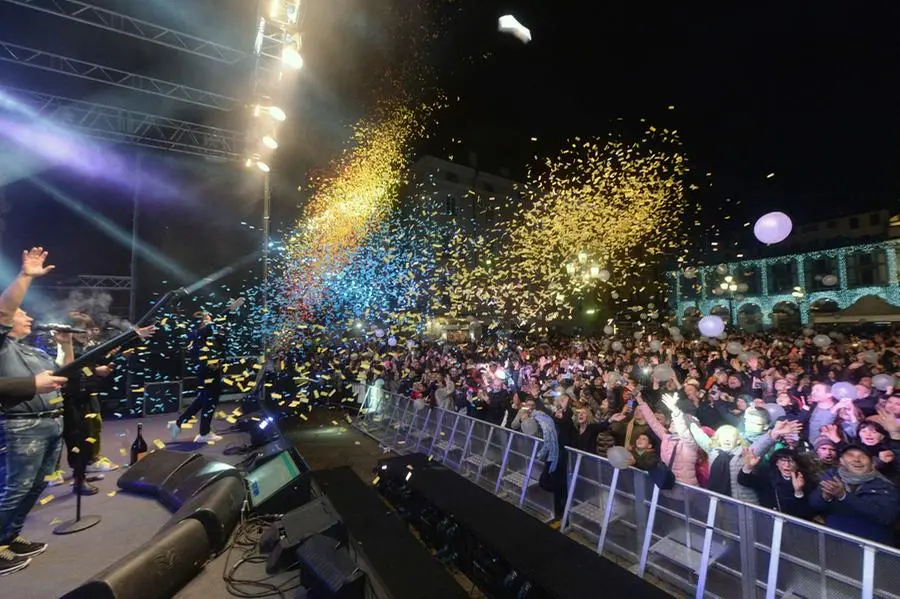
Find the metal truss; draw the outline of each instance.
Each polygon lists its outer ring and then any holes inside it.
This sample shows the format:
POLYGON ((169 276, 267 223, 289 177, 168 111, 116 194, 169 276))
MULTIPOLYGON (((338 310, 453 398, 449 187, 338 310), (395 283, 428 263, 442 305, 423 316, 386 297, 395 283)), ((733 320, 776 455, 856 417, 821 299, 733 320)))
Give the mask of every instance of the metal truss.
POLYGON ((125 291, 130 291, 132 288, 132 278, 128 276, 100 275, 78 275, 76 280, 71 279, 60 285, 45 285, 40 288, 46 291, 53 290, 63 290, 67 291, 84 290, 125 291))
POLYGON ((191 35, 76 0, 1 0, 6 2, 93 26, 195 55, 232 65, 246 57, 247 53, 191 35))
POLYGON ((241 161, 242 135, 235 131, 212 127, 168 118, 156 115, 26 90, 5 88, 14 94, 16 99, 27 103, 41 116, 48 117, 68 131, 76 132, 97 139, 230 161, 241 161))
POLYGON ((92 289, 123 290, 130 290, 132 285, 132 280, 130 276, 96 275, 80 274, 78 277, 78 283, 81 288, 92 289))
POLYGON ((133 90, 219 110, 227 111, 239 105, 237 99, 191 87, 67 57, 0 41, 0 60, 89 80, 96 81, 109 85, 133 90))

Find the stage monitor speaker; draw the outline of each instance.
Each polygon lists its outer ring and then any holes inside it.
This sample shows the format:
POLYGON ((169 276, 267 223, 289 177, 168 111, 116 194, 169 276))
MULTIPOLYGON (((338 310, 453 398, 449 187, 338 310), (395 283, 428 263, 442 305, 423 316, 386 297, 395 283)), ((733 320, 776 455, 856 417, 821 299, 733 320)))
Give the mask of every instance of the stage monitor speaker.
POLYGON ((118 478, 117 485, 123 490, 156 497, 166 480, 183 468, 190 467, 191 463, 202 458, 199 453, 190 453, 167 450, 156 450, 149 453, 136 464, 130 467, 118 478))
POLYGON ((61 599, 169 599, 198 574, 210 556, 210 548, 203 525, 196 519, 186 519, 164 533, 154 537, 139 549, 127 555, 74 590, 64 595, 61 599))
POLYGON ((341 545, 346 546, 348 541, 346 527, 334 508, 326 498, 320 497, 286 514, 266 531, 260 541, 260 551, 271 550, 266 568, 269 575, 284 569, 295 563, 295 551, 301 544, 314 535, 321 535, 332 538, 341 545), (269 538, 275 536, 274 542, 269 538))
POLYGON ((309 467, 294 448, 281 453, 248 473, 245 478, 249 492, 249 498, 252 510, 258 515, 285 514, 309 501, 311 497, 311 481, 309 467))
POLYGON ((301 584, 309 590, 309 597, 317 599, 364 599, 366 594, 366 577, 346 549, 340 548, 339 543, 332 538, 321 535, 316 535, 311 537, 297 549, 296 555, 301 567, 301 584))
POLYGON ((231 477, 241 480, 241 475, 236 468, 226 463, 213 461, 204 458, 196 461, 177 471, 165 481, 159 491, 158 498, 161 503, 173 512, 178 510, 191 498, 201 491, 207 486, 223 478, 231 477))
POLYGON ((205 529, 210 546, 216 554, 224 548, 239 520, 241 511, 246 495, 246 491, 243 481, 239 478, 228 476, 212 483, 186 501, 181 507, 161 529, 162 533, 176 526, 182 521, 189 518, 199 521, 205 529))

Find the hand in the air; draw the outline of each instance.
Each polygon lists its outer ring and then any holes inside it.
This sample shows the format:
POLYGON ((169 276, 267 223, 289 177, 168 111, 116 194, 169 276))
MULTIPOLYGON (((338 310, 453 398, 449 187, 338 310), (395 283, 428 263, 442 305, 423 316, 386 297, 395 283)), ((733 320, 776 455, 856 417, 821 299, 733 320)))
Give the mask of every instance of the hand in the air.
POLYGON ((48 254, 42 247, 34 247, 30 250, 23 251, 22 258, 22 263, 21 274, 30 277, 40 277, 46 275, 56 267, 52 265, 44 265, 48 254))

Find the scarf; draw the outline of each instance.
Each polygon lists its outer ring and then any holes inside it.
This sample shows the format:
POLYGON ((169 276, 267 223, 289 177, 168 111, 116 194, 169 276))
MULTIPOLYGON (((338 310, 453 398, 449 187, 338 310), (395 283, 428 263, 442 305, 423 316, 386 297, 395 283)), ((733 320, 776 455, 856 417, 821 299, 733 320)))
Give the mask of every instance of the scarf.
POLYGON ((559 445, 555 422, 551 416, 541 411, 535 411, 533 417, 541 427, 543 443, 538 457, 548 462, 550 467, 549 472, 553 473, 556 469, 559 459, 559 445))
POLYGON ((844 484, 845 486, 854 488, 859 485, 873 480, 877 478, 881 478, 888 482, 886 478, 878 472, 874 470, 868 473, 860 475, 855 475, 848 471, 845 467, 842 466, 838 468, 837 475, 844 484))

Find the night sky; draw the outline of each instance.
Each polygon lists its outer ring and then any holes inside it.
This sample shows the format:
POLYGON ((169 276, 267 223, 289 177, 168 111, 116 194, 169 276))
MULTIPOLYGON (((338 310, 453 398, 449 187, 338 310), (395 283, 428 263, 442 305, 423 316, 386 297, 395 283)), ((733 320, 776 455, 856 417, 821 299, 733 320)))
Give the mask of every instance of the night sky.
MULTIPOLYGON (((462 0, 412 4, 408 1, 309 0, 303 51, 307 65, 287 106, 291 115, 274 172, 276 222, 291 223, 304 197, 296 192, 309 170, 323 167, 345 145, 351 124, 373 108, 384 76, 402 64, 415 66, 409 85, 443 89, 451 104, 429 127, 432 137, 418 149, 464 162, 475 152, 480 169, 497 172, 502 166, 520 178, 535 156, 551 155, 573 137, 605 136, 611 131, 637 134, 647 125, 678 129, 695 178, 712 183, 695 196, 711 215, 731 214, 736 227, 771 209, 785 210, 800 222, 882 207, 897 208, 900 189, 895 146, 900 133, 900 43, 896 34, 900 5, 889 1, 853 4, 832 1, 755 3, 745 6, 651 2, 551 2, 544 0, 462 0), (510 13, 531 29, 534 40, 528 45, 496 31, 498 16, 510 13)), ((259 186, 229 167, 205 165, 172 157, 147 159, 156 178, 169 178, 179 193, 149 201, 142 236, 201 276, 229 262, 254 244, 258 233, 239 223, 259 220, 259 186)), ((249 64, 226 70, 201 65, 169 51, 0 2, 0 38, 183 82, 240 97, 246 96, 249 64)), ((38 238, 52 238, 69 272, 128 274, 127 248, 120 247, 111 259, 107 238, 77 217, 73 219, 26 181, 5 189, 11 206, 2 243, 5 256, 38 238)), ((139 3, 108 0, 102 4, 238 47, 249 48, 255 11, 237 0, 139 3)), ((170 112, 179 118, 239 129, 242 118, 136 96, 96 84, 0 62, 0 79, 9 84, 170 112)), ((42 173, 129 230, 131 186, 109 184, 51 170, 42 173)), ((115 149, 132 161, 135 149, 115 149)), ((22 150, 5 144, 8 158, 22 150)))

